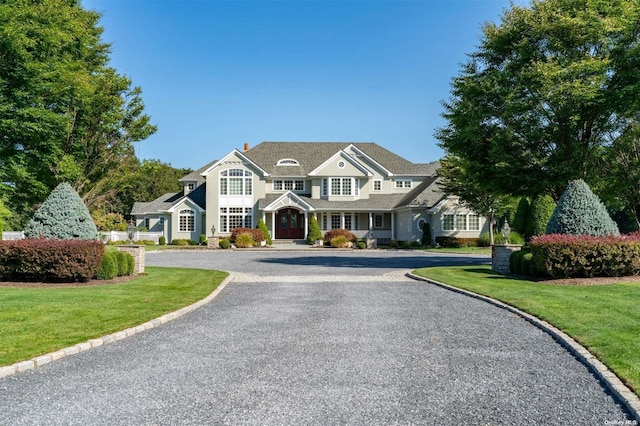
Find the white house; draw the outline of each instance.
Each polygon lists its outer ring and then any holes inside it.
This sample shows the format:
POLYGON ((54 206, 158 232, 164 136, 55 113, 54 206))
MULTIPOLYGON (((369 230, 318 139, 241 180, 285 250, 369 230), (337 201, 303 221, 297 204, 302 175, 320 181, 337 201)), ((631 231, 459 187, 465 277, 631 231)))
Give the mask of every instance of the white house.
POLYGON ((324 142, 264 142, 250 149, 246 143, 242 151, 235 149, 219 160, 213 161, 181 179, 184 188, 181 192, 166 194, 154 201, 135 203, 131 212, 138 226, 144 226, 151 231, 163 231, 168 243, 174 239, 198 239, 201 234, 211 235, 213 226, 217 235, 228 235, 235 227, 256 227, 259 219, 264 220, 274 240, 305 239, 307 234, 309 219, 315 217, 323 231, 338 228, 350 229, 358 238, 372 234, 380 241, 420 241, 424 224, 430 224, 433 237, 444 236, 475 238, 488 228, 485 219, 458 202, 456 197, 445 197, 440 190, 436 176, 437 163, 415 164, 374 143, 324 142))

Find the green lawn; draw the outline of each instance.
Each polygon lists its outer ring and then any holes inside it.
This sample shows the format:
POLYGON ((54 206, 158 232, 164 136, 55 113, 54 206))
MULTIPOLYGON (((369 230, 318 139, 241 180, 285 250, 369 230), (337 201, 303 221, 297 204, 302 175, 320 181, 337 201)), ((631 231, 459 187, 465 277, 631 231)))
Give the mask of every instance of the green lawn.
POLYGON ((134 326, 191 304, 209 295, 227 276, 226 272, 190 269, 147 267, 144 276, 124 283, 91 287, 25 288, 0 287, 0 366, 27 359, 134 326))
POLYGON ((562 330, 586 347, 613 371, 640 396, 640 283, 626 283, 590 286, 575 286, 544 284, 508 277, 492 272, 490 266, 464 266, 462 267, 435 267, 416 270, 415 274, 499 300, 518 308, 550 323, 562 330))

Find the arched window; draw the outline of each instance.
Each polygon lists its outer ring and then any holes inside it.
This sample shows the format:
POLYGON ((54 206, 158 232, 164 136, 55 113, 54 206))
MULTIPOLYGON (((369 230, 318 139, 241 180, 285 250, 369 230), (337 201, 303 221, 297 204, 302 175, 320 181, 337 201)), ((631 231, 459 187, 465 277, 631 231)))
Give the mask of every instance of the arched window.
POLYGON ((195 211, 188 209, 184 209, 179 212, 179 232, 191 232, 195 230, 195 211))
POLYGON ((220 172, 220 195, 252 195, 252 173, 249 171, 241 169, 231 169, 220 172))
POLYGON ((285 159, 281 159, 275 164, 278 166, 298 166, 299 164, 299 162, 297 160, 288 158, 283 158, 285 159))

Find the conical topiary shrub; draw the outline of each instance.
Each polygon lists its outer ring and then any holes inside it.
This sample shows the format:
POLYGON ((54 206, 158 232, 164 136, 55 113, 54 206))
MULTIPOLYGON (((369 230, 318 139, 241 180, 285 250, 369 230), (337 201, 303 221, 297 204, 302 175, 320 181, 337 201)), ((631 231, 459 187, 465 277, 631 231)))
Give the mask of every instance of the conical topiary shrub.
POLYGON ((547 225, 553 214, 556 204, 552 197, 548 195, 537 195, 532 201, 530 205, 526 221, 525 232, 527 240, 528 240, 537 235, 544 235, 546 232, 547 225))
POLYGON ((98 232, 86 206, 76 191, 67 183, 62 183, 55 188, 37 211, 24 230, 25 238, 31 238, 70 239, 79 239, 94 240, 98 238, 98 232))
POLYGON ((312 215, 309 220, 308 228, 307 243, 311 245, 314 244, 317 240, 321 240, 323 237, 322 232, 320 228, 316 218, 312 215))
POLYGON ((606 208, 599 198, 592 192, 587 184, 581 180, 577 180, 569 183, 565 191, 560 198, 547 227, 546 234, 590 235, 595 236, 620 235, 619 230, 616 224, 611 218, 606 208))
POLYGON ((526 226, 530 208, 528 199, 525 197, 521 197, 518 204, 514 217, 512 224, 512 229, 519 233, 523 235, 526 233, 526 226))

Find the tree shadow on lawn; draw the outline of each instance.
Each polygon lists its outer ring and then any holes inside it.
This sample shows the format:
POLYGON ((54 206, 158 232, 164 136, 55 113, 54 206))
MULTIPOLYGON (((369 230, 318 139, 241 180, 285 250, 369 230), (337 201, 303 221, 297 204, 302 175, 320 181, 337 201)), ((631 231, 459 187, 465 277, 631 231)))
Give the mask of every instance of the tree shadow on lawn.
POLYGON ((478 274, 481 279, 488 278, 486 279, 503 280, 520 281, 529 283, 533 283, 545 280, 543 278, 527 276, 515 275, 507 275, 496 272, 489 269, 473 268, 464 268, 463 270, 464 272, 478 274))
POLYGON ((422 256, 367 257, 351 256, 334 256, 305 256, 281 258, 271 258, 259 259, 262 263, 280 264, 294 266, 312 266, 338 268, 365 268, 398 269, 414 269, 437 266, 452 266, 477 265, 490 263, 490 260, 480 259, 477 257, 469 257, 457 255, 453 256, 437 256, 432 257, 422 256))

